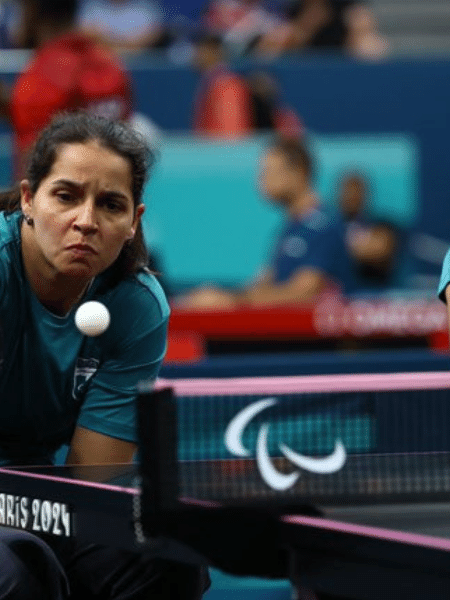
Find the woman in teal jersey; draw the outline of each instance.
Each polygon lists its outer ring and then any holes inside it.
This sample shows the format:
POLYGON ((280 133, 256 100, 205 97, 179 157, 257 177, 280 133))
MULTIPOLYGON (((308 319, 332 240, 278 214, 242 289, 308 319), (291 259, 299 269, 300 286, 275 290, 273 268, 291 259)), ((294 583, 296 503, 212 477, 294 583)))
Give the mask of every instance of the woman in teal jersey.
MULTIPOLYGON (((0 424, 0 464, 49 464, 62 443, 69 447, 67 463, 84 464, 131 461, 136 448, 135 401, 139 381, 154 381, 165 352, 169 308, 156 278, 146 269, 147 259, 140 222, 143 211, 142 194, 151 156, 145 145, 131 129, 120 123, 80 113, 58 117, 41 135, 30 157, 28 170, 18 192, 4 195, 0 220, 0 320, 3 342, 3 362, 0 374, 0 401, 3 415, 0 424), (111 316, 111 324, 101 336, 88 338, 75 328, 74 317, 75 309, 86 300, 98 300, 107 306, 111 316)), ((64 545, 52 543, 53 552, 40 538, 0 529, 0 599, 107 598, 121 600, 152 598, 201 598, 206 576, 196 568, 93 545, 84 546, 75 541, 64 545), (36 569, 36 551, 48 567, 36 569)))

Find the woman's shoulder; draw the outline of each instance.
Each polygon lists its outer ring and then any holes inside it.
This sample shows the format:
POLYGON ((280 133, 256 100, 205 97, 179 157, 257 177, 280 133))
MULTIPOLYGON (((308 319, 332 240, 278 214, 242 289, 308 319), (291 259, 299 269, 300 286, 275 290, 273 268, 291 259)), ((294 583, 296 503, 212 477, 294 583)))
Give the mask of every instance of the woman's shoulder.
POLYGON ((0 249, 12 242, 19 241, 20 235, 20 218, 21 216, 19 211, 9 213, 1 210, 0 215, 0 249))
POLYGON ((170 312, 168 301, 162 288, 156 277, 147 269, 141 269, 136 273, 128 276, 113 288, 107 295, 106 302, 114 311, 121 311, 124 316, 127 314, 145 314, 153 317, 153 320, 158 320, 162 321, 168 319, 170 312))
POLYGON ((20 212, 9 213, 2 211, 0 213, 0 263, 4 269, 6 265, 15 265, 16 267, 20 267, 21 256, 20 249, 20 226, 21 216, 20 212))
POLYGON ((4 298, 9 297, 13 298, 11 291, 11 283, 13 277, 19 287, 14 289, 20 289, 23 276, 20 242, 20 213, 7 213, 0 210, 0 295, 4 298), (6 290, 9 290, 8 294, 4 294, 6 290))
POLYGON ((147 268, 141 270, 131 277, 131 284, 138 290, 138 294, 147 300, 158 305, 164 317, 168 317, 170 312, 168 301, 161 285, 155 275, 147 268))

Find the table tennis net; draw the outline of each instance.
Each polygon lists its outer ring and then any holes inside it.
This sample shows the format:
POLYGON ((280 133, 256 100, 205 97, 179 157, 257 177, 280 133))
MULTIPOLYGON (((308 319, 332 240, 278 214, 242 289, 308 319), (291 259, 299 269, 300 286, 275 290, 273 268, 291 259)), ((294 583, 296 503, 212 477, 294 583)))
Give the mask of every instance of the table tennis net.
MULTIPOLYGON (((160 381, 157 388, 172 393, 176 418, 177 492, 179 496, 229 503, 319 503, 323 504, 365 502, 369 503, 448 498, 450 490, 450 375, 441 372, 379 375, 335 375, 303 377, 206 380, 184 380, 160 381)), ((163 476, 173 484, 174 469, 166 476, 162 465, 163 476)), ((163 436, 163 444, 170 444, 170 436, 163 436)))

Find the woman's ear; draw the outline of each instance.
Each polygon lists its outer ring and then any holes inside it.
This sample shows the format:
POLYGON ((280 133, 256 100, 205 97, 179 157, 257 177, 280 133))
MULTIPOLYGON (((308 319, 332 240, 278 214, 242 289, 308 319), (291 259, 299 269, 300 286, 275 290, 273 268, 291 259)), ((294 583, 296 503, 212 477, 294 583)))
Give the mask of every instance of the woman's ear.
POLYGON ((23 179, 20 184, 20 201, 21 209, 24 215, 30 218, 32 217, 31 213, 32 209, 32 195, 28 179, 23 179))
POLYGON ((131 240, 134 236, 136 232, 137 227, 145 210, 145 204, 141 204, 137 206, 133 220, 133 222, 131 228, 131 234, 129 238, 131 240))

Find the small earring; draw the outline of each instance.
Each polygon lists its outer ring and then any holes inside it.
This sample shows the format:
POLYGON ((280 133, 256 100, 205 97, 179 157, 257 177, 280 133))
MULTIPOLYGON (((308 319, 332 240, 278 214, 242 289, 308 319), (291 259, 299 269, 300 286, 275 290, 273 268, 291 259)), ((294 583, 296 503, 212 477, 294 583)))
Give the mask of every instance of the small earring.
POLYGON ((29 215, 25 213, 23 213, 23 216, 26 223, 31 226, 35 223, 34 222, 33 218, 29 215))

